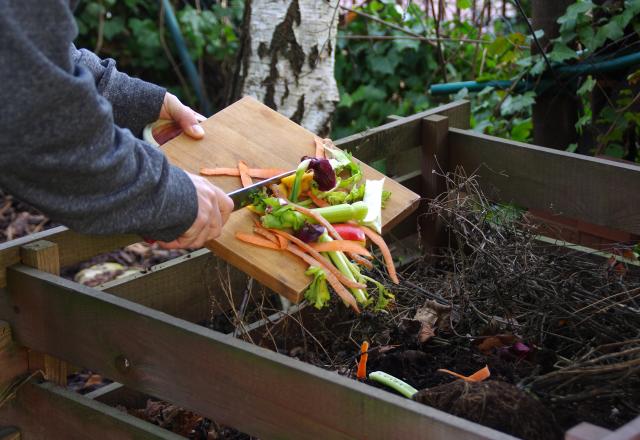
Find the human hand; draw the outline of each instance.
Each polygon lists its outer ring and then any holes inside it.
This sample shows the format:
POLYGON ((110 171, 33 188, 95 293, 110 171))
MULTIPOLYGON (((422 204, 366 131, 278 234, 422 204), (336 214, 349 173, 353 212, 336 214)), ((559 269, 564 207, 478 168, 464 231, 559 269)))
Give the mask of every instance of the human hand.
POLYGON ((198 200, 198 211, 196 219, 192 225, 188 230, 175 240, 170 242, 158 242, 161 247, 167 249, 198 248, 203 247, 206 242, 214 239, 220 236, 223 225, 226 223, 234 207, 233 201, 220 189, 209 182, 205 178, 187 173, 194 184, 196 189, 198 200))
POLYGON ((173 120, 178 123, 184 133, 195 139, 201 139, 204 135, 204 130, 197 123, 207 119, 202 115, 196 112, 189 107, 181 103, 181 101, 174 95, 167 92, 165 95, 159 117, 161 119, 173 120))

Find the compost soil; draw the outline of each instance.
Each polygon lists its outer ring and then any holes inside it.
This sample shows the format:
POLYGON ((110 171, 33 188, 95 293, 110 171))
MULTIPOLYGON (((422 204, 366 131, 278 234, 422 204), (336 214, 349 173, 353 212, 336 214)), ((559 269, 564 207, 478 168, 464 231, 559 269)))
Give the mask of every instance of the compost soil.
MULTIPOLYGON (((462 178, 450 182, 449 191, 431 204, 429 215, 438 217, 448 232, 448 247, 424 256, 424 260, 400 270, 400 285, 394 285, 378 265, 370 275, 396 294, 395 305, 386 311, 355 315, 335 298, 328 308, 317 311, 308 307, 251 334, 254 343, 355 379, 361 343, 369 341, 368 371, 382 370, 421 390, 421 402, 526 439, 561 439, 563 432, 583 421, 614 429, 635 418, 640 411, 640 273, 634 261, 606 258, 541 242, 525 214, 512 207, 492 205, 482 196, 474 179, 462 178), (467 376, 488 365, 491 375, 482 385, 468 384, 438 370, 447 369, 467 376), (478 402, 491 402, 491 411, 478 410, 478 402)), ((621 255, 629 254, 623 243, 621 255)), ((372 386, 382 388, 380 384, 368 382, 372 386)))

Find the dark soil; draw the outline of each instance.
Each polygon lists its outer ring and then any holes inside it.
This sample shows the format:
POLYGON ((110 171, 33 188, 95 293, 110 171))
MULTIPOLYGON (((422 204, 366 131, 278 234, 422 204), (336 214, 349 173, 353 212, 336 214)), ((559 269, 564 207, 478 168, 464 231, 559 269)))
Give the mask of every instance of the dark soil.
POLYGON ((441 200, 432 205, 432 215, 438 215, 449 230, 449 246, 402 271, 400 286, 393 285, 382 270, 374 270, 371 276, 381 281, 396 294, 395 306, 386 312, 354 314, 335 299, 328 308, 318 311, 309 307, 252 334, 255 343, 321 367, 354 378, 361 344, 365 339, 370 342, 368 371, 381 370, 402 379, 418 389, 424 389, 432 404, 444 410, 527 439, 561 439, 563 432, 583 421, 614 429, 635 418, 640 411, 640 269, 634 265, 561 248, 536 240, 535 232, 524 217, 515 212, 491 205, 477 191, 477 187, 472 180, 455 184, 463 193, 448 199, 458 201, 457 205, 441 200), (437 370, 448 369, 468 376, 486 365, 492 375, 483 387, 471 386, 437 370), (495 402, 496 414, 477 411, 472 403, 479 400, 475 388, 485 400, 495 402), (473 401, 451 404, 462 391, 473 401), (531 414, 541 414, 543 427, 532 424, 531 414), (506 386, 511 391, 499 401, 506 386))
POLYGON ((548 439, 559 438, 561 434, 553 422, 553 417, 549 410, 539 401, 515 386, 501 381, 493 380, 473 383, 459 380, 420 391, 412 398, 416 401, 501 431, 510 433, 520 438, 543 438, 548 439))

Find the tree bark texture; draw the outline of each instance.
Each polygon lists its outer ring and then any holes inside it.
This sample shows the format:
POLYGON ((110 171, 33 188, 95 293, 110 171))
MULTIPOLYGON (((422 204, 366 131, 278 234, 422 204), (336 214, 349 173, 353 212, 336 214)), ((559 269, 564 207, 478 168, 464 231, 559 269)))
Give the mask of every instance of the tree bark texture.
MULTIPOLYGON (((579 102, 575 93, 568 87, 551 87, 548 91, 538 96, 533 107, 533 120, 534 144, 552 148, 565 149, 572 143, 577 142, 577 133, 575 127, 578 117, 579 102)), ((535 30, 541 29, 545 32, 540 42, 545 51, 549 52, 548 46, 550 40, 558 36, 559 26, 556 21, 560 16, 564 15, 567 7, 575 2, 575 0, 533 0, 532 24, 535 30)), ((538 49, 533 42, 532 53, 538 53, 538 49)))
POLYGON ((329 132, 332 115, 339 100, 339 94, 334 75, 334 54, 338 19, 337 8, 338 0, 248 0, 245 5, 244 32, 235 97, 252 96, 315 133, 324 135, 329 132))

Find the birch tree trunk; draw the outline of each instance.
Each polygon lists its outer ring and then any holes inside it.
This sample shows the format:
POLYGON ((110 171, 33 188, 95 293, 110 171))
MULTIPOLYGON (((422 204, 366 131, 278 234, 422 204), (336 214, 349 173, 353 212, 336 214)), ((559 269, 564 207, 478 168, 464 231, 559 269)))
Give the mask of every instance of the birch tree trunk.
POLYGON ((329 132, 332 115, 339 100, 339 95, 334 75, 334 54, 338 19, 337 8, 338 0, 247 0, 245 6, 244 28, 238 75, 234 89, 235 98, 248 95, 256 98, 270 107, 317 134, 324 135, 329 132))

